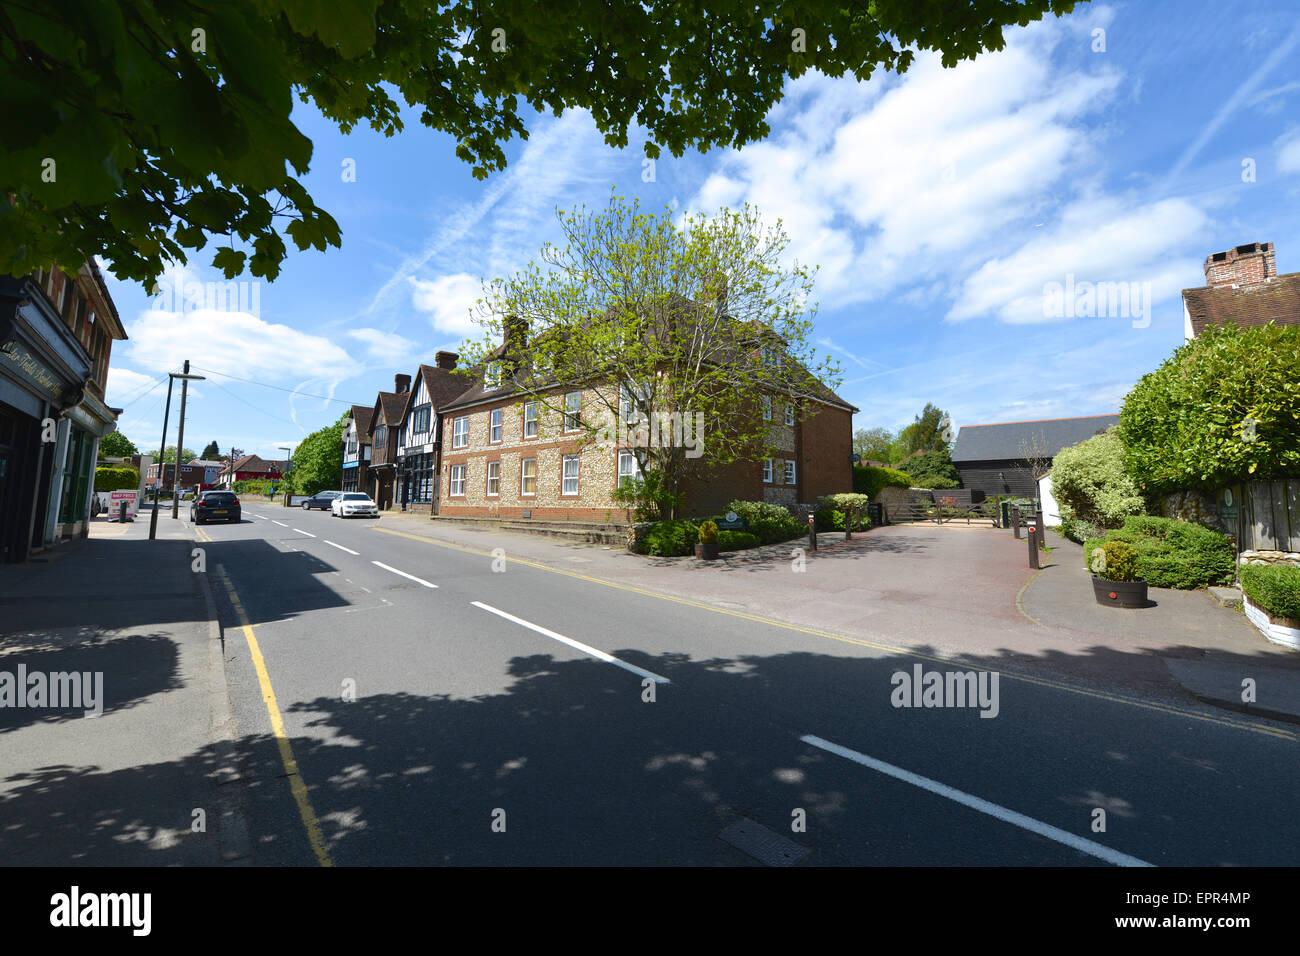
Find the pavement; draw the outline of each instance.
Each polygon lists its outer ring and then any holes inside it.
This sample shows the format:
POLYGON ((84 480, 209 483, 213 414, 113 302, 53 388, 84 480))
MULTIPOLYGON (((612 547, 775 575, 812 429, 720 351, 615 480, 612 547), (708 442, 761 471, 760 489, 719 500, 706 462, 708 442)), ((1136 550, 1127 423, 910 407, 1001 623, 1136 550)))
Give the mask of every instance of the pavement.
POLYGON ((1134 610, 1097 605, 1079 545, 1051 532, 1039 572, 1028 569, 1027 542, 986 524, 892 525, 845 538, 842 533, 819 533, 819 552, 807 552, 807 538, 721 556, 718 561, 638 556, 618 548, 501 532, 431 520, 427 516, 385 511, 377 525, 381 530, 426 538, 449 546, 489 553, 497 549, 513 558, 775 619, 988 664, 998 658, 1118 690, 1165 694, 1300 724, 1300 654, 1265 640, 1239 610, 1219 606, 1206 591, 1150 590, 1151 607, 1134 610), (1243 679, 1254 681, 1255 701, 1243 701, 1243 679), (804 573, 792 574, 802 554, 804 573))
POLYGON ((100 680, 99 716, 87 716, 86 701, 46 699, 44 708, 0 706, 0 858, 10 865, 213 865, 248 857, 239 811, 222 787, 237 774, 229 763, 229 710, 215 610, 202 575, 191 571, 193 537, 187 524, 160 513, 157 541, 148 541, 148 511, 122 525, 94 518, 88 538, 63 545, 43 561, 0 567, 0 675, 74 673, 90 675, 79 688, 93 694, 100 680))

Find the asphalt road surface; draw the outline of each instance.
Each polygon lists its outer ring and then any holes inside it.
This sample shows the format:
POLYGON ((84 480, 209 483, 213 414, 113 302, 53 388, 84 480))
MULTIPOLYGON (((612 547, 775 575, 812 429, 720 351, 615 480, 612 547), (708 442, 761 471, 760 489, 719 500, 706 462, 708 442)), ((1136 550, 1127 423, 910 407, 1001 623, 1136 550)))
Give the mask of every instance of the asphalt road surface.
POLYGON ((255 863, 262 865, 692 865, 1293 865, 1300 861, 1300 824, 1293 811, 1300 780, 1295 728, 1002 672, 994 706, 895 707, 898 673, 965 671, 951 662, 899 655, 864 640, 836 637, 584 577, 571 569, 546 569, 386 530, 381 519, 337 519, 324 512, 251 505, 238 525, 205 524, 198 532, 224 627, 227 671, 247 783, 244 799, 255 863))

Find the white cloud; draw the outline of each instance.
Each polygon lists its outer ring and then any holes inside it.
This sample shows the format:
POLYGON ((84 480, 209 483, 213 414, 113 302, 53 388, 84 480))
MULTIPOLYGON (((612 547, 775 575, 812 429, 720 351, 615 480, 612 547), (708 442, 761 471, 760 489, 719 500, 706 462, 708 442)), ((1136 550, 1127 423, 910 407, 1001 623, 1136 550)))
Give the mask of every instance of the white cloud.
MULTIPOLYGON (((158 377, 141 374, 119 365, 110 364, 105 395, 107 404, 114 407, 122 407, 122 403, 133 401, 148 393, 150 386, 158 384, 158 377)), ((157 387, 165 388, 165 380, 157 387)))
POLYGON ((365 344, 369 358, 382 363, 396 363, 404 359, 408 359, 418 351, 419 347, 417 343, 395 333, 372 328, 360 328, 347 331, 347 336, 365 344))
POLYGON ((479 334, 480 328, 471 316, 476 300, 482 296, 482 285, 479 279, 466 273, 443 276, 433 280, 409 279, 414 307, 421 312, 427 313, 432 326, 437 332, 473 338, 479 334))
POLYGON ((1044 312, 1045 285, 1055 282, 1064 285, 1070 275, 1075 285, 1081 282, 1151 282, 1151 304, 1157 304, 1177 294, 1198 271, 1196 260, 1169 256, 1170 243, 1182 243, 1203 230, 1208 222, 1203 211, 1182 199, 1170 199, 1135 207, 1115 198, 1093 197, 1077 200, 1065 209, 1057 226, 1038 234, 1006 257, 990 259, 965 281, 947 318, 956 321, 991 315, 1013 324, 1052 321, 1044 312))
POLYGON ((1279 171, 1286 173, 1293 173, 1300 172, 1300 128, 1290 132, 1279 138, 1275 145, 1278 147, 1277 163, 1279 171))

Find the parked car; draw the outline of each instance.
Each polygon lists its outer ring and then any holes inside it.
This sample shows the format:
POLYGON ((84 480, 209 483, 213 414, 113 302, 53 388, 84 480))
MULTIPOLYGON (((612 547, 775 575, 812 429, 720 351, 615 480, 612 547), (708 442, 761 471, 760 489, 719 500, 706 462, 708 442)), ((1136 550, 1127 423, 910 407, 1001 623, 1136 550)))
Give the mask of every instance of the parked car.
POLYGON ((301 506, 304 510, 310 510, 314 509, 325 510, 329 510, 334 499, 343 494, 341 491, 322 491, 313 496, 302 501, 301 506))
POLYGON ((331 515, 341 517, 368 515, 378 517, 378 509, 376 503, 365 493, 342 493, 331 502, 331 515))
POLYGON ((209 520, 241 521, 241 503, 234 493, 227 491, 208 491, 202 493, 191 502, 190 520, 197 524, 202 524, 209 520))

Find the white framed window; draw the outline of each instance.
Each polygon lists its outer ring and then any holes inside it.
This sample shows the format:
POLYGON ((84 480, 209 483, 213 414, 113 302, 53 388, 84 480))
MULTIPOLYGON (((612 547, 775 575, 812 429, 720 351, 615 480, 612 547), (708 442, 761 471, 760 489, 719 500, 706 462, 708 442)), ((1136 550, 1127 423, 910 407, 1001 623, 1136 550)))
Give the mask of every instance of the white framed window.
POLYGON ((537 460, 533 458, 521 459, 521 496, 535 496, 536 492, 537 470, 537 460))
POLYGON ((761 397, 762 413, 762 417, 764 421, 771 421, 773 416, 773 405, 771 396, 764 396, 761 397))
POLYGON ((411 435, 426 433, 429 429, 431 415, 431 405, 423 405, 413 409, 412 416, 411 435))
POLYGON ((453 437, 452 448, 458 448, 466 447, 468 444, 469 424, 469 420, 468 416, 462 416, 454 419, 453 424, 453 437))
POLYGON ((785 406, 785 424, 788 426, 793 426, 796 424, 795 405, 788 403, 785 406))
POLYGON ((562 483, 561 494, 566 496, 579 494, 579 480, 580 458, 578 454, 563 455, 562 464, 562 483))
POLYGON ((489 441, 492 443, 498 443, 502 441, 502 433, 503 409, 497 408, 490 411, 490 430, 489 441))
POLYGON ((618 452, 618 486, 621 487, 633 478, 641 476, 640 468, 635 455, 631 450, 623 449, 618 452))
POLYGON ((499 496, 500 481, 500 461, 489 461, 486 466, 486 495, 490 497, 495 497, 499 496))
POLYGON ((450 488, 449 492, 451 497, 461 497, 465 496, 466 465, 453 465, 450 469, 450 488))
POLYGON ((774 479, 774 466, 773 459, 766 457, 763 461, 763 483, 773 483, 774 479))
POLYGON ((581 400, 581 392, 570 392, 565 394, 565 409, 563 430, 567 432, 579 430, 581 426, 580 418, 581 400))
POLYGON ((784 464, 785 466, 784 479, 786 484, 792 485, 796 483, 796 463, 792 460, 785 460, 784 464))
POLYGON ((499 388, 501 381, 501 363, 497 361, 487 363, 484 372, 484 384, 485 388, 492 389, 499 388))
POLYGON ((538 436, 538 402, 525 402, 523 410, 523 438, 534 438, 538 436))
POLYGON ((636 422, 646 410, 638 407, 638 402, 643 406, 649 402, 649 385, 638 385, 631 389, 620 385, 620 396, 621 416, 624 423, 636 422))

